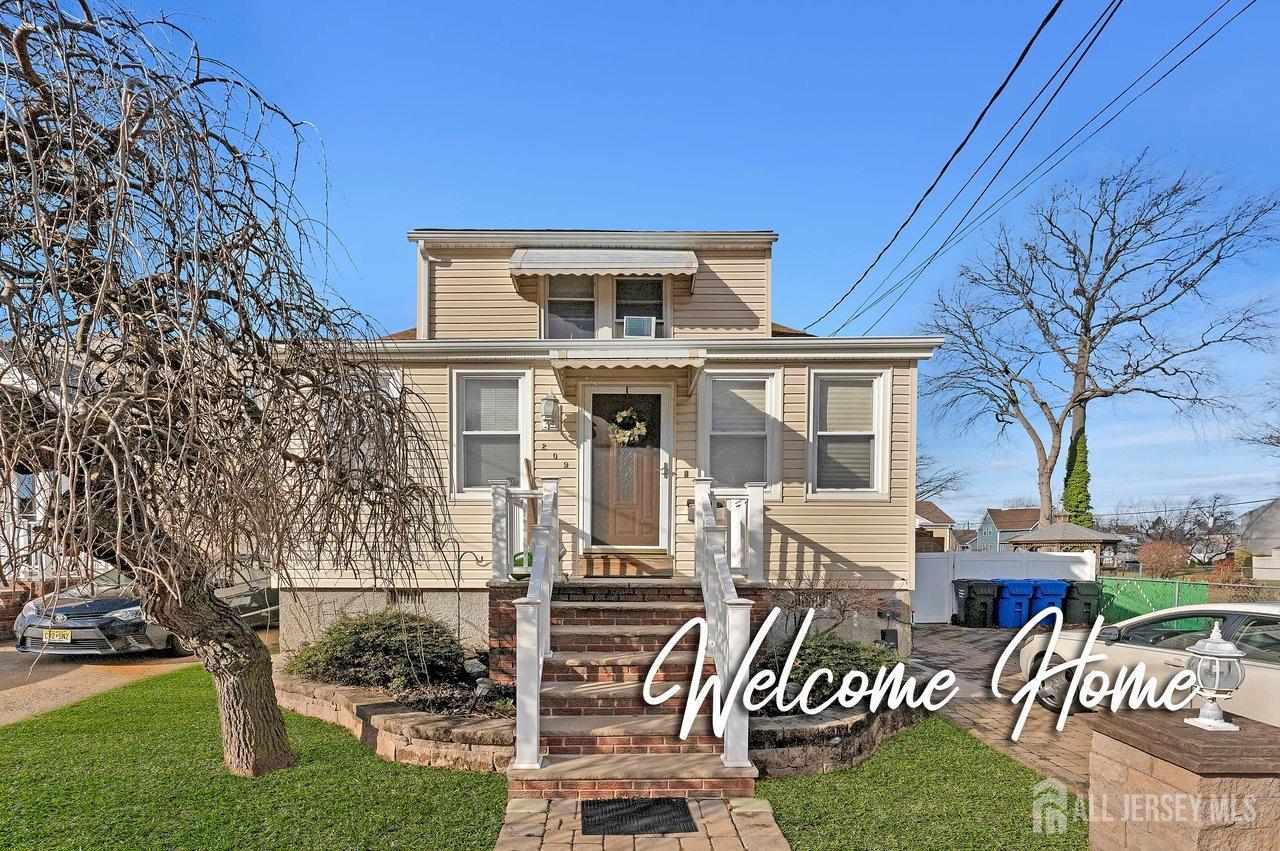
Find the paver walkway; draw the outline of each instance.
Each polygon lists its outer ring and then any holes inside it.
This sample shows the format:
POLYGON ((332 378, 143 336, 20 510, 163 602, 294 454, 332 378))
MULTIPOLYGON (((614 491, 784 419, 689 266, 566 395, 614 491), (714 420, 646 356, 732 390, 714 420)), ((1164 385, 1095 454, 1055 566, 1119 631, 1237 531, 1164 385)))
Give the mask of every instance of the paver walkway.
POLYGON ((789 851, 790 847, 775 822, 771 806, 764 799, 694 800, 689 801, 698 833, 661 835, 611 836, 587 835, 582 832, 580 801, 576 799, 515 799, 509 802, 495 851, 528 851, 541 848, 545 851, 575 851, 579 849, 601 849, 605 851, 756 851, 789 851))
POLYGON ((1010 698, 1025 684, 1018 670, 1016 655, 1011 658, 1000 681, 1003 698, 993 698, 990 689, 991 677, 999 656, 1016 634, 1016 629, 977 629, 943 625, 917 625, 913 630, 913 664, 927 670, 950 669, 957 675, 960 692, 941 712, 950 720, 1031 768, 1064 784, 1077 794, 1086 795, 1088 790, 1089 756, 1093 731, 1079 715, 1068 718, 1062 733, 1056 730, 1057 717, 1037 703, 1031 709, 1018 741, 1008 738, 1024 705, 1012 703, 1010 698))

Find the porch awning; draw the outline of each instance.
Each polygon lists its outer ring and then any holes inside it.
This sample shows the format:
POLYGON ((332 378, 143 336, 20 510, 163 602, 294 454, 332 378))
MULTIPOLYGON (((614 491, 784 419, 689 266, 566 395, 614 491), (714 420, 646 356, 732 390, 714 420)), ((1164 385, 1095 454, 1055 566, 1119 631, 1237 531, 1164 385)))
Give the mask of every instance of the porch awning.
POLYGON ((520 248, 515 251, 508 262, 511 276, 554 274, 594 275, 599 274, 626 275, 680 275, 691 276, 697 272, 698 262, 695 252, 686 250, 615 249, 520 248))
POLYGON ((604 357, 553 357, 549 361, 563 393, 575 392, 581 380, 612 380, 611 372, 617 372, 617 381, 625 383, 628 371, 636 369, 670 369, 687 380, 687 392, 692 392, 697 375, 705 364, 705 358, 698 356, 675 356, 658 354, 654 356, 604 357))

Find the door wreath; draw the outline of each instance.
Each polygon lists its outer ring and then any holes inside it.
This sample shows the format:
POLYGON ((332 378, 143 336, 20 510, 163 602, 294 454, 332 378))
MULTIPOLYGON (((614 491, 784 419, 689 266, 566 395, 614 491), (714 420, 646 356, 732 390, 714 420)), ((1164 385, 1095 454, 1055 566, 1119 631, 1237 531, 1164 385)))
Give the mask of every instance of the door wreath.
POLYGON ((615 416, 614 421, 608 424, 610 441, 619 446, 638 444, 647 434, 647 423, 633 407, 618 412, 615 416))

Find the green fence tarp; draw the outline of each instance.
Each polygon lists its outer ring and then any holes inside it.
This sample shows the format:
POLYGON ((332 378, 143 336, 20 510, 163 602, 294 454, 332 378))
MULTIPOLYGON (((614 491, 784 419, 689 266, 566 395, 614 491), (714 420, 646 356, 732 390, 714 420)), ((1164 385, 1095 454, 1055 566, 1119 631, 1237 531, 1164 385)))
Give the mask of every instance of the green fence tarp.
POLYGON ((1209 583, 1167 580, 1103 577, 1101 609, 1107 623, 1114 623, 1129 618, 1177 606, 1208 603, 1209 599, 1209 583))

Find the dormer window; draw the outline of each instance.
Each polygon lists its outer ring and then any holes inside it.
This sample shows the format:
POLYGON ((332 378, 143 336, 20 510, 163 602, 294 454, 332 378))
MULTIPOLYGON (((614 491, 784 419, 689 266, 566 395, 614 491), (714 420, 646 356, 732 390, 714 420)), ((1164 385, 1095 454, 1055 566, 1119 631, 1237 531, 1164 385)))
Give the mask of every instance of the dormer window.
POLYGON ((546 337, 550 339, 573 339, 594 338, 596 328, 595 285, 593 277, 584 275, 554 275, 549 277, 546 304, 546 337))
POLYGON ((664 285, 662 278, 620 278, 616 279, 615 292, 615 337, 626 337, 626 317, 645 317, 654 319, 654 337, 668 337, 665 320, 664 285))

